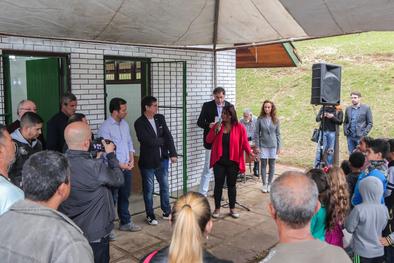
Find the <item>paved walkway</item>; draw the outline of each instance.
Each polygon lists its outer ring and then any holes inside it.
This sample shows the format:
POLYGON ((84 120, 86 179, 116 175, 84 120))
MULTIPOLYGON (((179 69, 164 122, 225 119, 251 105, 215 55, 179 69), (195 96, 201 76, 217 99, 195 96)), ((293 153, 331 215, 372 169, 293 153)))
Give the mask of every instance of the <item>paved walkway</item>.
MULTIPOLYGON (((235 262, 256 262, 265 255, 270 248, 277 243, 277 229, 275 224, 269 215, 266 208, 269 200, 269 195, 261 192, 261 181, 257 178, 252 176, 248 181, 237 183, 237 201, 251 210, 248 211, 237 205, 237 209, 240 213, 241 217, 238 219, 233 219, 225 213, 229 210, 222 207, 221 212, 224 216, 218 219, 214 219, 213 231, 206 242, 206 247, 216 256, 220 258, 233 260, 235 262)), ((144 221, 146 215, 142 214, 133 217, 134 222, 142 226, 143 230, 135 233, 116 231, 117 236, 117 240, 111 243, 111 263, 120 262, 139 262, 139 259, 154 249, 163 247, 169 244, 171 236, 171 229, 168 221, 163 220, 159 220, 159 225, 155 226, 147 225, 144 221)), ((277 165, 276 173, 279 174, 292 168, 280 165, 277 165)), ((211 208, 213 208, 213 198, 210 197, 211 208)), ((227 194, 224 190, 224 197, 227 201, 227 194)), ((162 211, 157 211, 155 214, 160 215, 162 211)))

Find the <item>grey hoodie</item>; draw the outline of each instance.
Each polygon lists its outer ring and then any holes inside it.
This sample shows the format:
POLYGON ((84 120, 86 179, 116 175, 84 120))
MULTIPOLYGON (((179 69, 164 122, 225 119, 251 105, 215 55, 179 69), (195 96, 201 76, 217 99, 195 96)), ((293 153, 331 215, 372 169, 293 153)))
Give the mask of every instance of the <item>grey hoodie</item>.
POLYGON ((345 223, 345 227, 348 232, 353 233, 353 237, 351 245, 355 253, 360 256, 368 258, 373 258, 381 256, 384 254, 384 249, 379 240, 386 225, 389 217, 388 211, 385 205, 381 204, 381 197, 383 194, 382 182, 378 178, 370 176, 362 180, 359 187, 361 196, 363 201, 352 210, 345 223))

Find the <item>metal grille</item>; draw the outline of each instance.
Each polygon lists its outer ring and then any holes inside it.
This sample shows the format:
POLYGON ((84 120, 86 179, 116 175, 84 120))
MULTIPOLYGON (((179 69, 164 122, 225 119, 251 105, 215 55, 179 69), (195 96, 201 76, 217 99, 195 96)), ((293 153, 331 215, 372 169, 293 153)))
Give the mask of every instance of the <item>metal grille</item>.
MULTIPOLYGON (((178 162, 170 165, 169 172, 169 187, 171 198, 177 198, 185 192, 187 192, 187 160, 185 155, 186 151, 186 61, 172 61, 170 62, 153 62, 149 63, 151 79, 151 94, 158 99, 159 109, 159 113, 164 114, 168 126, 174 139, 175 146, 178 154, 178 162)), ((155 185, 155 189, 159 189, 158 185, 155 185)))

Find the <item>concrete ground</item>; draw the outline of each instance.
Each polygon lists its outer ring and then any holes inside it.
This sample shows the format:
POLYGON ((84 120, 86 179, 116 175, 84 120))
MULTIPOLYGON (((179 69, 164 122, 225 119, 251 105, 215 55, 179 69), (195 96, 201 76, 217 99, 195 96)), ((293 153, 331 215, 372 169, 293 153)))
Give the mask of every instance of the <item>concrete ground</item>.
MULTIPOLYGON (((269 215, 266 208, 269 201, 269 194, 265 194, 261 192, 261 182, 257 177, 251 176, 247 176, 251 179, 237 183, 237 201, 242 205, 246 206, 250 212, 238 205, 235 206, 240 214, 240 219, 234 219, 227 215, 228 208, 222 208, 221 211, 224 217, 218 219, 214 219, 213 231, 205 242, 206 248, 216 256, 220 258, 231 260, 235 262, 258 262, 267 252, 278 241, 276 225, 269 215)), ((154 226, 150 226, 145 223, 145 214, 133 216, 133 221, 141 226, 144 230, 134 233, 128 232, 124 232, 116 230, 117 239, 111 243, 110 251, 111 257, 111 263, 119 262, 138 262, 142 257, 155 249, 164 247, 169 244, 171 237, 171 228, 168 221, 160 219, 161 211, 159 208, 156 213, 160 225, 154 226)), ((277 165, 276 174, 281 174, 284 170, 297 169, 281 165, 277 165)), ((213 209, 213 198, 210 193, 209 200, 213 209)), ((227 200, 227 193, 225 190, 223 196, 225 200, 223 203, 227 200)))

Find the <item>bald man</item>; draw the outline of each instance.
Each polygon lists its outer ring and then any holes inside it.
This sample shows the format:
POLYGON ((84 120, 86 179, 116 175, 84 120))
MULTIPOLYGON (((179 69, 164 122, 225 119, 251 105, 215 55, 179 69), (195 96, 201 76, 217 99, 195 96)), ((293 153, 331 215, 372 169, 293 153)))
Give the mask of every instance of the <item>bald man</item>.
POLYGON ((313 216, 320 208, 320 203, 318 199, 318 190, 314 181, 307 177, 304 173, 293 171, 289 171, 284 173, 274 181, 271 187, 270 198, 270 202, 268 206, 269 213, 274 220, 278 228, 279 242, 261 263, 311 262, 329 263, 336 262, 351 263, 350 259, 342 248, 337 247, 313 238, 310 231, 310 222, 313 216))
POLYGON ((124 178, 117 159, 114 152, 115 148, 114 144, 102 141, 105 150, 107 162, 101 158, 97 159, 93 157, 89 151, 92 133, 90 127, 85 123, 81 121, 77 121, 66 126, 64 134, 66 143, 69 147, 65 154, 70 163, 71 171, 71 192, 69 198, 61 205, 59 210, 65 214, 70 218, 82 229, 92 248, 94 256, 95 263, 105 263, 109 262, 109 235, 114 227, 114 205, 112 197, 111 188, 123 186, 124 178))

